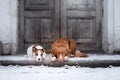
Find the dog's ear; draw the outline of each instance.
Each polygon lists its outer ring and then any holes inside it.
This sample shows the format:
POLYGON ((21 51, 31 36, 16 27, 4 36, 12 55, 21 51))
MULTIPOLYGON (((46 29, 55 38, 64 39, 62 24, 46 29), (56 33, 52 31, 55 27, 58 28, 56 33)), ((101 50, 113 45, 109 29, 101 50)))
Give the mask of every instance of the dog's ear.
POLYGON ((35 52, 37 50, 36 45, 33 45, 32 50, 32 52, 35 52))
POLYGON ((41 49, 43 52, 44 54, 45 50, 45 49, 41 49))

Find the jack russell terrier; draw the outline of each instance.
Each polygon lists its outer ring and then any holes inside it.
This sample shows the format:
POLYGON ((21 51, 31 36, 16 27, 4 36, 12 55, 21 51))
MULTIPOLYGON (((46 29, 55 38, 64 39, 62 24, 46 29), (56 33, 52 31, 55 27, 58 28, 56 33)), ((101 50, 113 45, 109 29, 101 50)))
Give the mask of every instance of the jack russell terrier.
POLYGON ((46 55, 45 49, 40 45, 36 44, 31 45, 29 48, 28 46, 27 52, 27 56, 30 58, 36 58, 34 59, 38 62, 40 62, 45 59, 46 55))

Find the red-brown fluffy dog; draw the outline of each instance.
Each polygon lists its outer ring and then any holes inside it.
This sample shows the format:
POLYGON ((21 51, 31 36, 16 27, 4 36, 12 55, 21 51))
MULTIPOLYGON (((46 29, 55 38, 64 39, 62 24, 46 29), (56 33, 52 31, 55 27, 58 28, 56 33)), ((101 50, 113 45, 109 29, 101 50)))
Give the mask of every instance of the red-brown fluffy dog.
POLYGON ((60 62, 64 61, 65 59, 65 61, 69 59, 67 58, 71 55, 74 55, 76 57, 85 57, 89 56, 85 54, 80 52, 81 51, 77 50, 77 46, 74 40, 72 39, 69 40, 65 39, 57 39, 57 41, 56 39, 52 45, 52 51, 51 49, 52 53, 52 57, 51 61, 56 61, 56 60, 60 62))

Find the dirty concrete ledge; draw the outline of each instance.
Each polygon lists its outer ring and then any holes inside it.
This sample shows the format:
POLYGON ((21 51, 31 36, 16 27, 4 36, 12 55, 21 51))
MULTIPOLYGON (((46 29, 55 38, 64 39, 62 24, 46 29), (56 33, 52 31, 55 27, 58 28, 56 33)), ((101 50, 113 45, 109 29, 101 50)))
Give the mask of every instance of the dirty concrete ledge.
POLYGON ((70 66, 74 66, 89 67, 93 67, 91 68, 99 67, 103 67, 116 66, 120 66, 120 60, 105 60, 101 61, 103 60, 99 61, 101 60, 93 61, 88 61, 90 60, 86 61, 81 61, 77 62, 79 61, 73 62, 71 61, 59 63, 57 62, 44 62, 38 63, 34 61, 26 61, 22 60, 24 61, 20 61, 6 60, 2 60, 4 61, 0 61, 0 64, 4 66, 13 65, 18 65, 22 66, 33 65, 37 66, 42 65, 56 67, 61 67, 66 65, 70 66))
POLYGON ((90 56, 86 58, 69 58, 69 60, 64 62, 58 63, 60 62, 52 62, 50 61, 51 55, 47 55, 47 58, 43 61, 41 63, 37 63, 33 58, 30 59, 26 57, 23 55, 6 56, 0 56, 0 64, 5 66, 12 65, 18 65, 22 66, 33 65, 37 66, 42 65, 55 67, 59 67, 67 65, 71 66, 75 66, 88 67, 94 67, 92 68, 97 67, 103 67, 116 66, 120 66, 120 55, 102 55, 104 54, 100 55, 92 54, 87 54, 90 56))

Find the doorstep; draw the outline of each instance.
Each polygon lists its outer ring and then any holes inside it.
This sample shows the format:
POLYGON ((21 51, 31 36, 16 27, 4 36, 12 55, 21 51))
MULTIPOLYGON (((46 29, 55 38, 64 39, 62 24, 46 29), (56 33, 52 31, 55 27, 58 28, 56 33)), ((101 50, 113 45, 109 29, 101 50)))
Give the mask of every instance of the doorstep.
POLYGON ((104 54, 89 54, 88 53, 89 57, 83 58, 74 58, 76 57, 69 58, 69 60, 64 62, 58 63, 60 62, 52 62, 50 61, 51 57, 50 53, 49 55, 48 53, 47 56, 45 60, 40 63, 37 62, 33 59, 35 58, 28 58, 24 55, 11 55, 7 56, 9 55, 4 56, 0 55, 0 64, 5 66, 12 65, 19 65, 23 66, 30 65, 36 65, 36 66, 40 65, 51 66, 56 67, 60 67, 65 65, 74 66, 89 67, 103 67, 116 66, 120 66, 120 55, 116 54, 112 55, 104 54))

